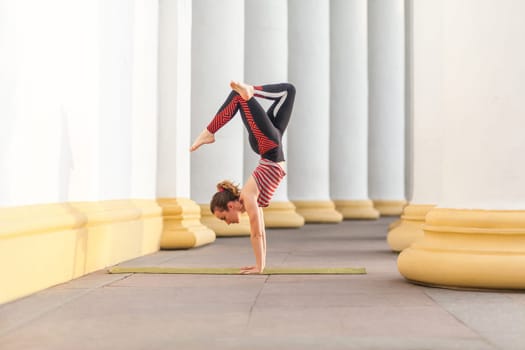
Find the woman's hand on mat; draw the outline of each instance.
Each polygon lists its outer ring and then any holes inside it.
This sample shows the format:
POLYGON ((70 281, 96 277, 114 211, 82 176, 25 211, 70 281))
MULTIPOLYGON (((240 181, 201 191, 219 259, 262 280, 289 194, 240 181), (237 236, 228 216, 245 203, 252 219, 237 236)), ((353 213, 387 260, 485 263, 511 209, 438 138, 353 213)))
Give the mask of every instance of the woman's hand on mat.
POLYGON ((247 267, 242 267, 240 271, 241 274, 257 274, 261 273, 263 269, 260 268, 256 266, 245 266, 247 267))

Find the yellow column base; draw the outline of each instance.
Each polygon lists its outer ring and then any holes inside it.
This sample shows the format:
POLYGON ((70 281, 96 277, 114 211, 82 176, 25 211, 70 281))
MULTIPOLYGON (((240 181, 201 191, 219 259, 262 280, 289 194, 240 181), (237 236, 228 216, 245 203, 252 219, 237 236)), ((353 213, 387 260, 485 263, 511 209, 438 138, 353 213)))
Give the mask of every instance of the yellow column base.
POLYGON ((200 204, 201 211, 202 215, 201 222, 205 225, 212 229, 215 233, 217 237, 226 236, 250 236, 250 230, 249 219, 246 213, 242 214, 239 224, 233 224, 229 225, 222 221, 218 219, 211 213, 209 205, 204 204, 200 204))
POLYGON ((296 212, 296 207, 292 202, 289 201, 285 202, 273 202, 267 207, 263 209, 264 217, 265 227, 270 228, 295 228, 302 227, 305 222, 304 218, 296 212))
MULTIPOLYGON (((83 269, 85 274, 99 269, 108 266, 146 254, 158 251, 162 224, 160 210, 154 200, 134 201, 126 199, 124 200, 112 200, 92 202, 78 202, 70 203, 71 207, 85 215, 87 219, 86 226, 88 235, 86 241, 78 242, 77 249, 85 250, 89 254, 86 254, 83 269), (142 209, 146 210, 146 222, 143 221, 142 209), (143 251, 144 247, 149 247, 147 251, 143 251), (147 228, 152 231, 143 231, 147 228)), ((77 257, 81 257, 83 253, 77 253, 77 257)))
POLYGON ((381 216, 396 216, 401 215, 402 212, 407 203, 403 200, 373 200, 374 207, 378 210, 381 216))
POLYGON ((525 289, 525 210, 509 211, 469 210, 434 208, 427 213, 423 237, 401 253, 398 259, 398 267, 401 274, 409 280, 421 284, 451 288, 525 289))
POLYGON ((160 246, 160 241, 163 229, 162 210, 161 208, 154 199, 132 199, 131 202, 135 207, 139 209, 142 214, 140 223, 142 232, 154 232, 157 234, 149 239, 142 239, 142 250, 143 254, 150 254, 159 250, 160 246))
POLYGON ((215 241, 215 233, 200 222, 200 208, 196 203, 189 199, 183 198, 158 198, 157 203, 162 207, 163 225, 163 230, 160 245, 161 249, 187 249, 207 244, 215 241))
POLYGON ((401 224, 401 220, 400 218, 396 220, 389 224, 388 231, 391 231, 392 230, 401 224))
POLYGON ((340 223, 343 219, 343 215, 336 210, 333 201, 327 200, 329 201, 293 201, 293 203, 296 207, 297 213, 303 217, 304 217, 306 223, 340 223))
POLYGON ((103 268, 143 255, 158 251, 162 227, 161 209, 154 200, 131 200, 126 199, 94 202, 59 203, 4 208, 0 208, 0 274, 2 284, 0 290, 0 303, 7 302, 103 268))
POLYGON ((404 209, 399 222, 390 229, 387 237, 387 241, 390 247, 394 251, 399 252, 410 246, 415 241, 423 237, 424 233, 422 227, 425 221, 425 216, 435 205, 423 205, 409 204, 404 209))
POLYGON ((335 200, 334 203, 337 211, 341 213, 344 219, 375 219, 379 218, 379 212, 375 209, 371 200, 335 200))

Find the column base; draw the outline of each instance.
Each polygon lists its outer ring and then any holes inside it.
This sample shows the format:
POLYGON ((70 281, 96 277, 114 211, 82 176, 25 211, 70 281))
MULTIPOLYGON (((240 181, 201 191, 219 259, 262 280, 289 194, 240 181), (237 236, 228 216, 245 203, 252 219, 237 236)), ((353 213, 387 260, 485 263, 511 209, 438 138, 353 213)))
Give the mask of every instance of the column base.
POLYGON ((391 231, 392 230, 401 224, 401 219, 397 219, 399 220, 396 220, 389 224, 388 229, 388 231, 391 231))
POLYGON ((142 232, 157 232, 153 239, 142 239, 142 248, 144 255, 156 252, 160 249, 160 240, 162 235, 163 229, 162 209, 158 204, 155 199, 133 199, 129 201, 142 212, 141 220, 141 228, 142 232))
POLYGON ((196 203, 189 199, 183 198, 159 198, 157 202, 162 209, 163 223, 163 230, 160 245, 161 249, 185 249, 192 248, 210 243, 215 241, 215 233, 200 222, 200 208, 196 203))
POLYGON ((470 210, 435 208, 428 212, 425 225, 423 226, 424 236, 401 253, 398 259, 398 269, 405 278, 416 283, 449 288, 480 289, 525 289, 525 219, 525 211, 481 210, 470 210))
POLYGON ((378 210, 381 216, 396 216, 401 215, 402 212, 407 203, 403 200, 373 200, 374 207, 378 210))
POLYGON ((425 216, 435 205, 427 205, 409 204, 404 209, 399 222, 390 229, 387 237, 387 241, 390 247, 394 251, 399 252, 410 246, 415 241, 423 237, 424 233, 422 227, 425 221, 425 216))
POLYGON ((327 201, 293 201, 293 203, 296 207, 297 213, 305 218, 305 223, 340 223, 343 219, 342 214, 337 211, 333 202, 329 200, 327 201))
POLYGON ((217 237, 228 236, 250 236, 250 231, 249 218, 246 213, 241 215, 240 224, 235 224, 229 225, 222 221, 218 219, 211 213, 210 209, 209 204, 200 204, 201 212, 201 222, 208 227, 214 231, 217 237))
POLYGON ((294 204, 289 201, 284 202, 273 202, 267 207, 263 209, 265 226, 267 228, 295 228, 302 227, 305 222, 304 218, 296 212, 296 208, 294 204))
POLYGON ((0 273, 2 284, 0 291, 0 304, 11 301, 118 263, 158 251, 162 228, 161 209, 154 200, 135 200, 124 199, 93 202, 56 203, 0 208, 0 273))
POLYGON ((380 214, 374 207, 372 200, 335 200, 334 203, 337 211, 341 213, 344 219, 378 219, 380 214))

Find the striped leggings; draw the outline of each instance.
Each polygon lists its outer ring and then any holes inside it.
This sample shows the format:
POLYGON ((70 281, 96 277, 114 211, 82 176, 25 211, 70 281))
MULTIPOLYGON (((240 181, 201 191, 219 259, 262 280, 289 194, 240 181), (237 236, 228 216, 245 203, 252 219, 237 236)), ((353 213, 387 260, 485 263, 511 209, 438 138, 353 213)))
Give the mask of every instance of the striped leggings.
POLYGON ((240 111, 243 122, 249 134, 249 141, 252 149, 263 158, 275 162, 284 161, 284 155, 282 147, 282 136, 288 125, 292 111, 295 97, 295 89, 293 85, 288 83, 280 83, 258 86, 254 86, 254 96, 256 97, 273 100, 271 105, 266 112, 256 99, 252 98, 246 101, 235 91, 231 92, 213 119, 207 127, 208 131, 214 134, 240 111))

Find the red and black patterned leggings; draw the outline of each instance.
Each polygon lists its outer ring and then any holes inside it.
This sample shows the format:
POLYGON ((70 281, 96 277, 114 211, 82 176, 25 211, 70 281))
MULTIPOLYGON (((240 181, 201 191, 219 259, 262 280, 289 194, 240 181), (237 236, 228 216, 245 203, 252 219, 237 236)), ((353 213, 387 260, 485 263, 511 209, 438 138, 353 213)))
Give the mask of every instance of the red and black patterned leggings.
POLYGON ((284 161, 284 155, 281 142, 283 133, 288 125, 292 111, 295 97, 295 89, 293 85, 288 83, 281 83, 258 86, 254 86, 254 96, 274 101, 266 112, 254 97, 246 101, 235 91, 231 92, 213 119, 207 127, 208 131, 214 134, 240 111, 244 125, 248 131, 250 144, 253 150, 263 158, 276 162, 284 161))

